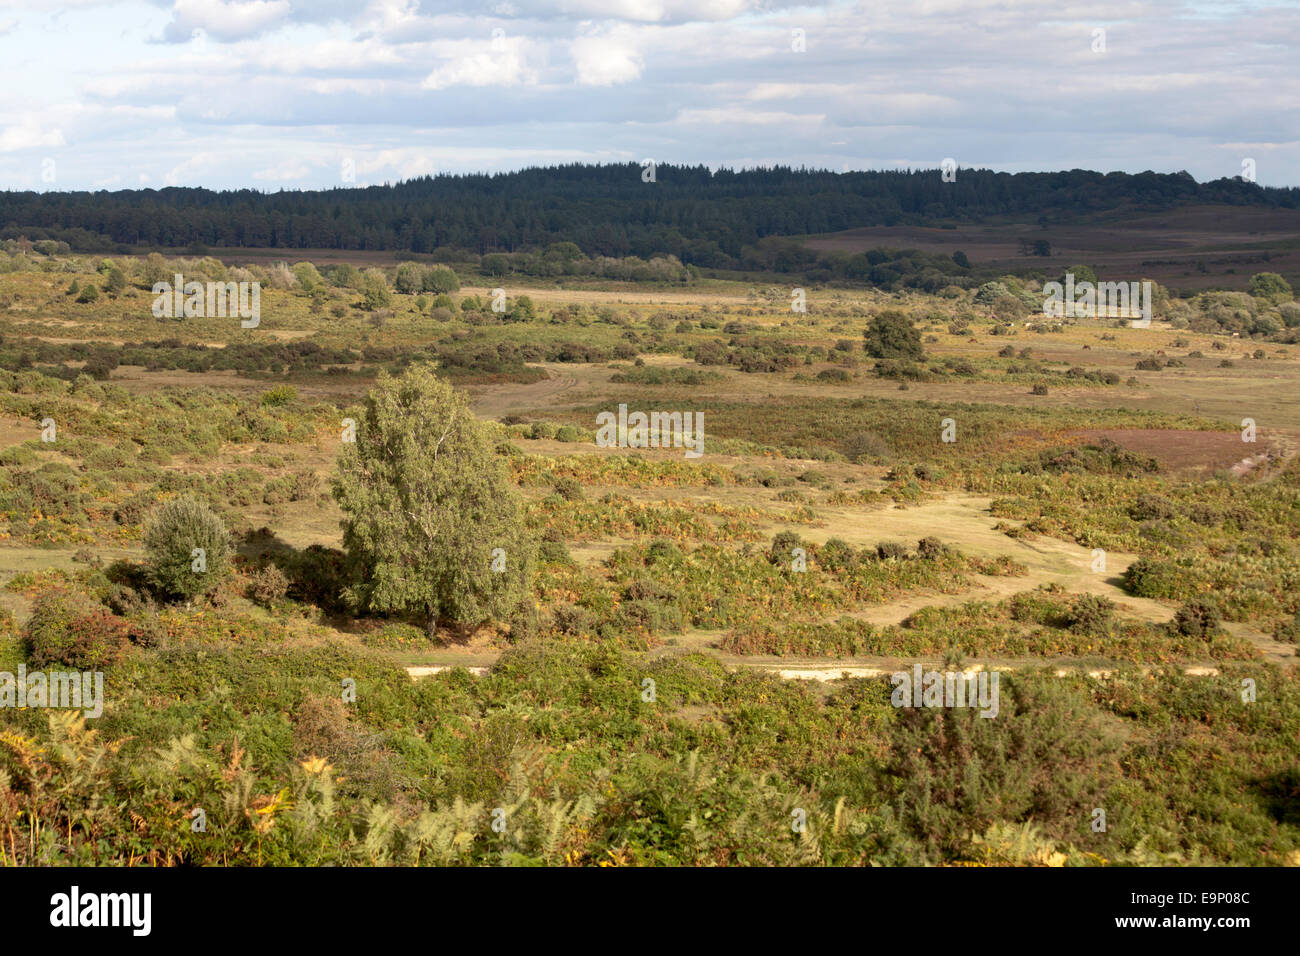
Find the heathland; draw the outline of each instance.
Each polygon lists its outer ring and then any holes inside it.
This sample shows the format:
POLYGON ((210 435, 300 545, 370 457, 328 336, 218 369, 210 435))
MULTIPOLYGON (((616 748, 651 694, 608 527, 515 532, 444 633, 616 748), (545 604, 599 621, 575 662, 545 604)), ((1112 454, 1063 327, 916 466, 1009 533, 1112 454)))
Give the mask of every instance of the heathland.
POLYGON ((247 251, 180 257, 76 254, 55 239, 5 242, 0 276, 0 669, 102 671, 103 716, 37 707, 0 709, 0 852, 7 863, 164 864, 1294 864, 1300 861, 1300 680, 1293 665, 1300 628, 1300 306, 1283 274, 1257 267, 1224 292, 1158 285, 1148 328, 1124 318, 1044 318, 1042 285, 1073 266, 1051 256, 1037 274, 993 275, 942 252, 860 251, 867 274, 710 276, 672 256, 589 256, 564 239, 530 252, 405 260, 407 253, 279 261, 247 251), (889 674, 917 664, 998 672, 1000 713, 892 706, 889 674), (704 454, 596 442, 598 416, 619 409, 693 415, 704 454), (156 315, 154 285, 182 281, 259 284, 260 316, 156 315))

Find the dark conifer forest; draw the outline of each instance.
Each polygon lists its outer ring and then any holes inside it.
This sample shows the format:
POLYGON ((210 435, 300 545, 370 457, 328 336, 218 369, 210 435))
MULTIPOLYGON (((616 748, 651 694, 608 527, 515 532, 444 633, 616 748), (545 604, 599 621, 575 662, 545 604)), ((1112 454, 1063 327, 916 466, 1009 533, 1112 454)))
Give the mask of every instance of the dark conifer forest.
POLYGON ((1235 178, 1198 183, 1188 174, 1068 172, 1012 174, 963 169, 948 183, 935 170, 879 171, 842 173, 782 167, 736 171, 660 164, 649 183, 640 164, 590 165, 575 164, 492 175, 447 175, 376 186, 271 193, 182 188, 87 192, 0 192, 0 237, 62 240, 78 251, 108 251, 125 247, 188 247, 389 250, 428 254, 448 247, 477 254, 521 251, 567 240, 590 256, 674 255, 687 265, 721 268, 735 267, 743 249, 766 237, 817 234, 870 226, 1014 220, 1057 224, 1116 209, 1158 210, 1203 203, 1297 208, 1300 189, 1267 188, 1235 178))

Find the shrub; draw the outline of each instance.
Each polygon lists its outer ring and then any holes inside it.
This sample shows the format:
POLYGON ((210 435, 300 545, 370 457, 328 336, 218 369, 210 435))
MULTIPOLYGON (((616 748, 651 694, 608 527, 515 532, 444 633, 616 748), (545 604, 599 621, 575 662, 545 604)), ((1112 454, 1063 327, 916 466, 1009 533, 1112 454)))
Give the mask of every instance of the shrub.
POLYGON ((577 635, 590 633, 592 629, 592 617, 589 611, 581 606, 565 602, 557 602, 551 609, 554 629, 563 634, 577 635))
POLYGON ((566 501, 575 501, 582 500, 585 496, 583 485, 575 479, 569 476, 560 476, 554 483, 555 492, 566 501))
POLYGON ((819 381, 830 382, 847 382, 851 380, 851 375, 845 369, 839 368, 827 368, 818 373, 817 378, 819 381))
POLYGON ((43 594, 36 600, 32 613, 23 630, 23 636, 29 660, 38 667, 61 665, 80 670, 96 670, 116 662, 126 647, 127 623, 80 594, 56 591, 43 594))
POLYGON ((626 627, 640 627, 652 633, 677 632, 683 629, 684 619, 681 609, 674 604, 658 600, 643 599, 626 601, 619 606, 620 623, 626 627))
POLYGON ((817 561, 820 566, 830 571, 851 570, 858 565, 858 554, 847 542, 837 538, 831 538, 818 550, 817 561))
POLYGON ((1115 608, 1114 602, 1103 596, 1087 594, 1076 597, 1065 616, 1065 625, 1071 631, 1079 634, 1102 635, 1108 633, 1112 622, 1115 608))
POLYGON ((128 616, 154 607, 154 603, 133 586, 112 581, 102 597, 103 603, 107 606, 117 615, 128 616))
POLYGON ((574 564, 567 545, 564 541, 550 540, 544 540, 538 544, 538 558, 540 562, 567 565, 574 564))
POLYGON ((191 496, 185 495, 166 502, 146 525, 143 536, 149 580, 164 596, 190 599, 216 589, 229 568, 230 546, 227 529, 221 519, 204 504, 191 496))
POLYGON ((646 556, 646 564, 653 565, 665 561, 673 561, 680 560, 685 556, 675 543, 668 539, 658 538, 651 542, 647 549, 646 556))
POLYGON ((297 398, 297 389, 291 384, 281 384, 270 389, 261 396, 260 404, 265 407, 281 407, 288 404, 297 398))
POLYGON ((996 298, 991 305, 991 311, 997 319, 1007 322, 1024 319, 1030 312, 1024 303, 1014 295, 1003 295, 996 298))
POLYGON ((1123 574, 1123 583, 1126 590, 1135 596, 1157 598, 1170 598, 1176 596, 1180 583, 1179 569, 1168 562, 1146 557, 1142 557, 1130 564, 1123 574))
POLYGON ((531 425, 528 437, 534 439, 551 439, 555 437, 557 429, 554 423, 547 421, 538 421, 531 425))
POLYGON ((849 460, 855 463, 862 463, 868 460, 886 458, 891 454, 890 446, 883 438, 871 432, 865 431, 855 431, 845 441, 845 453, 849 460))
POLYGON ((876 546, 876 554, 878 559, 882 561, 906 558, 908 553, 906 546, 898 542, 882 542, 876 546))
POLYGON ((1143 521, 1155 519, 1170 519, 1176 516, 1178 512, 1177 505, 1170 499, 1161 495, 1152 493, 1143 493, 1138 495, 1134 503, 1129 509, 1129 516, 1136 521, 1143 521))
POLYGON ((919 555, 923 558, 930 559, 939 557, 946 553, 948 548, 938 537, 928 536, 919 540, 917 550, 919 555))
POLYGON ((792 560, 792 551, 802 545, 802 539, 797 533, 790 531, 782 531, 774 537, 768 553, 768 561, 774 565, 784 565, 792 560))
POLYGON ((422 287, 421 291, 445 294, 458 291, 460 287, 460 282, 458 277, 452 269, 444 265, 434 265, 429 267, 422 277, 422 287))
POLYGON ((1212 638, 1220 629, 1221 615, 1218 607, 1210 600, 1203 598, 1196 598, 1179 607, 1172 624, 1178 633, 1185 636, 1206 639, 1212 638))
POLYGON ((1280 299, 1290 298, 1293 294, 1291 286, 1280 274, 1272 272, 1263 272, 1252 275, 1248 288, 1250 294, 1257 297, 1270 298, 1276 297, 1280 299))
POLYGON ((314 544, 301 551, 289 562, 288 573, 290 580, 287 598, 312 604, 328 612, 335 613, 345 610, 349 605, 346 596, 349 580, 346 564, 346 556, 342 551, 314 544))
POLYGON ((905 314, 896 310, 885 310, 872 319, 868 328, 864 333, 864 346, 869 355, 878 359, 897 359, 919 361, 924 358, 924 350, 919 331, 905 314))
POLYGON ((153 617, 147 614, 142 614, 128 621, 126 635, 130 643, 145 649, 159 648, 165 646, 167 639, 166 629, 153 617))
POLYGON ((247 597, 255 603, 265 607, 283 599, 286 595, 290 582, 288 577, 281 569, 274 565, 267 565, 254 572, 249 579, 246 591, 247 597))

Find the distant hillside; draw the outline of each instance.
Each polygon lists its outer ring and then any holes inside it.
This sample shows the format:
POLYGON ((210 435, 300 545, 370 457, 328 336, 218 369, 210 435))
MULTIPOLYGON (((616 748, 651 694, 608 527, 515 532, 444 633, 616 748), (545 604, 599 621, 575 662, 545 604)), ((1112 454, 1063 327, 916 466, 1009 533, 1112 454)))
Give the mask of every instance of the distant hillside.
POLYGON ((938 170, 839 173, 786 168, 711 173, 706 167, 658 166, 654 182, 644 182, 641 165, 562 165, 503 174, 425 177, 392 185, 274 193, 178 188, 94 192, 0 192, 0 238, 55 239, 87 252, 127 247, 186 247, 389 250, 423 253, 457 249, 478 254, 536 249, 557 242, 573 242, 588 256, 674 255, 687 264, 708 268, 734 268, 749 248, 766 237, 820 234, 873 226, 928 225, 1015 220, 1053 225, 1115 209, 1155 211, 1194 203, 1300 209, 1300 188, 1266 188, 1234 178, 1198 184, 1189 174, 1067 172, 1010 174, 961 169, 953 182, 944 182, 938 170))

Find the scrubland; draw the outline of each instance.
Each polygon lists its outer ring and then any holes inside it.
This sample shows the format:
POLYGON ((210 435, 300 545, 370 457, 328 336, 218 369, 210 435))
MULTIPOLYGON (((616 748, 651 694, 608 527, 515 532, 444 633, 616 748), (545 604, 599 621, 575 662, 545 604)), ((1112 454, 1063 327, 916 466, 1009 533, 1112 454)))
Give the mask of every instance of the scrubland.
POLYGON ((1012 277, 934 292, 808 287, 806 312, 791 311, 791 288, 735 281, 548 281, 445 267, 424 286, 391 268, 229 267, 217 258, 107 260, 10 248, 0 261, 0 671, 60 667, 104 672, 103 717, 38 708, 0 708, 0 854, 18 864, 1019 865, 1300 864, 1300 616, 1299 303, 1280 289, 1160 298, 1151 328, 1103 319, 1045 320, 1037 285, 1012 277), (532 544, 525 593, 512 613, 442 624, 367 600, 340 531, 339 461, 378 381, 428 367, 466 398, 520 504, 519 524, 532 544), (777 672, 871 665, 887 672, 915 664, 999 670, 1001 712, 893 707, 887 677, 798 682, 777 672), (230 561, 192 594, 169 592, 151 566, 145 532, 169 501, 198 501, 228 530, 230 561), (177 273, 202 281, 260 281, 261 320, 253 329, 227 317, 155 318, 151 282, 177 273), (598 446, 595 417, 618 407, 701 414, 705 453, 598 446), (881 314, 898 314, 920 334, 921 357, 872 357, 869 332, 881 314), (406 668, 444 668, 415 680, 406 668))

